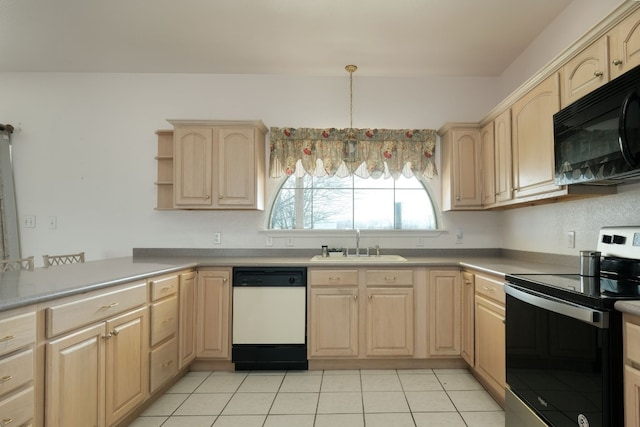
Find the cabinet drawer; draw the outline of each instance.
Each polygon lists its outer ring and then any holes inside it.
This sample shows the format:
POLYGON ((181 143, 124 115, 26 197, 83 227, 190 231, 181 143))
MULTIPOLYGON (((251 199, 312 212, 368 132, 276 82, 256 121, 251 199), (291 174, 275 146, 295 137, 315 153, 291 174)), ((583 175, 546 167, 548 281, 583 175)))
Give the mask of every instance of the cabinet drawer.
POLYGON ((178 275, 172 275, 170 276, 166 276, 151 280, 150 282, 151 294, 151 300, 154 301, 177 293, 178 289, 179 279, 178 275))
POLYGON ((152 393, 159 387, 172 377, 177 374, 177 356, 178 352, 177 343, 177 339, 173 338, 150 353, 150 392, 152 393))
POLYGON ((33 373, 34 363, 33 352, 32 348, 27 350, 0 360, 0 397, 24 385, 33 380, 33 373))
POLYGON ((625 320, 624 327, 624 332, 625 354, 627 360, 632 363, 636 369, 640 369, 640 325, 625 320))
POLYGON ((103 293, 62 304, 53 306, 46 309, 46 334, 48 338, 55 336, 61 333, 76 329, 84 325, 99 321, 146 303, 147 283, 143 282, 120 290, 103 293))
POLYGON ((36 319, 35 312, 31 312, 7 318, 0 321, 0 355, 7 354, 21 348, 31 344, 35 342, 36 334, 36 319))
POLYGON ((34 407, 34 387, 30 387, 22 391, 3 400, 0 400, 0 426, 21 426, 33 418, 35 410, 34 407))
POLYGON ((366 286, 389 285, 413 285, 413 270, 366 270, 366 286))
POLYGON ((339 285, 344 285, 357 286, 359 281, 358 278, 358 269, 352 269, 348 270, 309 270, 309 281, 311 286, 324 285, 334 286, 339 285))
POLYGON ((504 283, 503 282, 479 275, 475 275, 475 290, 476 294, 482 295, 486 297, 494 300, 504 305, 505 303, 504 283))
POLYGON ((165 339, 176 333, 177 329, 178 303, 177 297, 175 296, 168 299, 152 304, 151 309, 151 346, 153 346, 165 339))

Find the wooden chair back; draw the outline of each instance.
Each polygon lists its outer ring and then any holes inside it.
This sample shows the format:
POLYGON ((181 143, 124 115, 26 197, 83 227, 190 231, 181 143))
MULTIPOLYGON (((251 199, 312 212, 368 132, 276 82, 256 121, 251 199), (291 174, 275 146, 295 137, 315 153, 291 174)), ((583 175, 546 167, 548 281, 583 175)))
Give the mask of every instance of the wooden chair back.
POLYGON ((84 252, 79 252, 81 253, 58 255, 43 255, 44 267, 46 268, 51 266, 55 266, 59 265, 77 263, 85 263, 85 256, 84 252))
POLYGON ((4 272, 11 271, 16 271, 25 270, 34 271, 34 257, 32 256, 18 259, 14 259, 0 260, 0 271, 4 272))

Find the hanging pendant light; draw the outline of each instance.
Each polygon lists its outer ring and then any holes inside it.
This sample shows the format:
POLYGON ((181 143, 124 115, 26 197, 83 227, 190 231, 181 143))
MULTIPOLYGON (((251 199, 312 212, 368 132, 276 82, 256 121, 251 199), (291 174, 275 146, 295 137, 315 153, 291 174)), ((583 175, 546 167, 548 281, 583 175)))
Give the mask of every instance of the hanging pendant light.
POLYGON ((345 139, 343 144, 344 158, 345 161, 355 161, 356 150, 357 144, 357 138, 356 133, 353 127, 353 74, 357 69, 357 65, 348 65, 344 67, 348 73, 349 71, 350 93, 350 125, 346 132, 345 139))

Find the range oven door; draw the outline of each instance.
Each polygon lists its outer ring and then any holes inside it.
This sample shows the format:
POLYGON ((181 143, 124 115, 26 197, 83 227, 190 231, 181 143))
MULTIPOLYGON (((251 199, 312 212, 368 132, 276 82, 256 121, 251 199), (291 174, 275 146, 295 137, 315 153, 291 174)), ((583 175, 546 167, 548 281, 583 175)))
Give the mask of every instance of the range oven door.
MULTIPOLYGON (((613 342, 622 337, 612 333, 612 312, 599 310, 577 305, 508 283, 505 287, 506 297, 506 380, 511 393, 547 424, 555 427, 598 426, 622 426, 622 374, 620 342, 613 342)), ((511 409, 507 400, 506 426, 513 427, 523 424, 510 418, 511 409)))

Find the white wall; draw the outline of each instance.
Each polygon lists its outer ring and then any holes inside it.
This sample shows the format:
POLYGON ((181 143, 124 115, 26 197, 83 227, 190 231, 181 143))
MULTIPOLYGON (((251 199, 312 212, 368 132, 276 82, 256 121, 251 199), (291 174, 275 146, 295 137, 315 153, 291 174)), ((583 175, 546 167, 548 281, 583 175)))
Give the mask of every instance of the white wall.
MULTIPOLYGON (((23 256, 86 250, 88 259, 130 255, 132 247, 213 247, 211 232, 222 231, 222 248, 264 248, 266 212, 155 211, 156 147, 155 130, 169 127, 166 118, 243 119, 262 119, 267 126, 324 127, 346 127, 349 122, 348 78, 261 76, 86 74, 57 74, 18 73, 0 75, 3 98, 0 108, 1 121, 20 128, 14 135, 15 176, 20 216, 36 215, 37 228, 21 228, 23 256), (48 229, 49 216, 57 216, 57 230, 48 229)), ((443 78, 411 79, 359 78, 354 77, 354 127, 437 128, 450 119, 476 121, 497 102, 498 79, 443 78)), ((464 247, 498 247, 500 242, 497 213, 443 214, 445 228, 465 231, 464 247)), ((380 244, 382 248, 416 246, 418 239, 406 232, 382 238, 365 232, 362 245, 380 244)), ((323 243, 332 245, 353 244, 352 233, 325 238, 296 233, 295 247, 318 247, 323 243)), ((454 247, 453 236, 446 234, 426 237, 425 247, 454 247)), ((266 200, 271 200, 277 181, 270 180, 266 200)), ((284 246, 284 238, 275 236, 274 247, 284 246)), ((431 183, 439 200, 439 183, 437 179, 431 183)))

